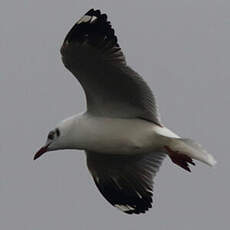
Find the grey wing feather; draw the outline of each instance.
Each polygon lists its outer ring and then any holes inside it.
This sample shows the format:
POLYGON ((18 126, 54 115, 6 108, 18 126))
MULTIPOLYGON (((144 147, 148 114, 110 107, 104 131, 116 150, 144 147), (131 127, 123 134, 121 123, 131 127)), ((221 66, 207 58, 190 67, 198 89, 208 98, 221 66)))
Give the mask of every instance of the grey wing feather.
POLYGON ((148 209, 152 207, 152 199, 153 183, 153 179, 160 167, 165 156, 165 153, 154 153, 142 155, 126 156, 120 154, 116 155, 104 154, 87 151, 87 164, 92 176, 93 176, 96 185, 102 194, 106 199, 109 202, 114 206, 118 208, 122 211, 129 214, 134 214, 145 213, 148 209))
POLYGON ((74 26, 67 35, 61 49, 63 64, 74 74, 81 84, 85 92, 87 101, 87 109, 89 113, 99 116, 103 116, 125 118, 142 118, 153 122, 160 125, 160 119, 154 97, 150 89, 144 80, 126 64, 125 58, 117 42, 117 38, 105 14, 101 14, 99 10, 92 9, 83 16, 74 26))

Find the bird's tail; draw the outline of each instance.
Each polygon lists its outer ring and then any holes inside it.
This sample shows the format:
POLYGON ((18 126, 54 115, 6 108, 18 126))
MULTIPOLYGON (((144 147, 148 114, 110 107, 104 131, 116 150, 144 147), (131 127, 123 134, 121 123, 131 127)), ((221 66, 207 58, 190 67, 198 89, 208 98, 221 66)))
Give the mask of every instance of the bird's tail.
POLYGON ((170 138, 170 140, 167 145, 164 146, 169 156, 172 160, 172 161, 188 171, 190 171, 189 167, 189 163, 195 165, 193 161, 193 159, 200 161, 209 165, 209 166, 213 166, 217 163, 213 156, 206 151, 201 145, 190 139, 174 138, 170 138))

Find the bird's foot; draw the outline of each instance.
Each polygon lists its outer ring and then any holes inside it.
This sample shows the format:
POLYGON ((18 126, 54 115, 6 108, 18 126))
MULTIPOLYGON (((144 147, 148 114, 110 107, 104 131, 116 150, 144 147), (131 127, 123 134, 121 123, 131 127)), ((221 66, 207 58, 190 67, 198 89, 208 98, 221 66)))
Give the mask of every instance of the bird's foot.
POLYGON ((195 165, 195 164, 192 159, 193 158, 191 158, 185 154, 178 151, 175 151, 170 148, 171 147, 165 146, 164 147, 167 151, 169 156, 172 161, 173 162, 181 167, 186 170, 190 172, 191 172, 190 167, 189 169, 189 164, 194 165, 195 165))

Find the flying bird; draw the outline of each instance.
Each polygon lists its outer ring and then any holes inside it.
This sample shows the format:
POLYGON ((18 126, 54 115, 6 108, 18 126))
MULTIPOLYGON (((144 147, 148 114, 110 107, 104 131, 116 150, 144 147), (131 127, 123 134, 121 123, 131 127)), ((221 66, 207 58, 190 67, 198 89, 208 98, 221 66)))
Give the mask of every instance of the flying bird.
POLYGON ((107 201, 125 213, 134 214, 144 213, 152 207, 153 179, 167 154, 174 164, 190 172, 190 166, 195 164, 193 160, 197 160, 212 166, 216 163, 215 159, 198 144, 192 140, 182 138, 164 126, 161 121, 155 99, 150 88, 139 74, 128 66, 113 29, 106 15, 97 10, 91 9, 74 25, 65 38, 61 50, 62 60, 66 68, 77 78, 84 90, 87 103, 87 111, 73 116, 62 121, 49 133, 45 145, 34 155, 35 160, 46 152, 63 149, 76 149, 85 151, 87 159, 87 165, 97 187, 107 201))

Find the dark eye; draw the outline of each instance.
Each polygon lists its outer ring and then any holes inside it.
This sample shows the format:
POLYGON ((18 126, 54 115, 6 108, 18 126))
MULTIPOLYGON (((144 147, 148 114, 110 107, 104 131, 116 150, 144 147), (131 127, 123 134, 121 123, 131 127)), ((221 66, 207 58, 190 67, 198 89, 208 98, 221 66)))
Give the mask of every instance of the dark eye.
POLYGON ((54 138, 54 131, 50 131, 48 135, 48 139, 53 140, 54 138))
POLYGON ((55 130, 56 132, 57 137, 61 136, 60 135, 60 130, 58 128, 55 130))

